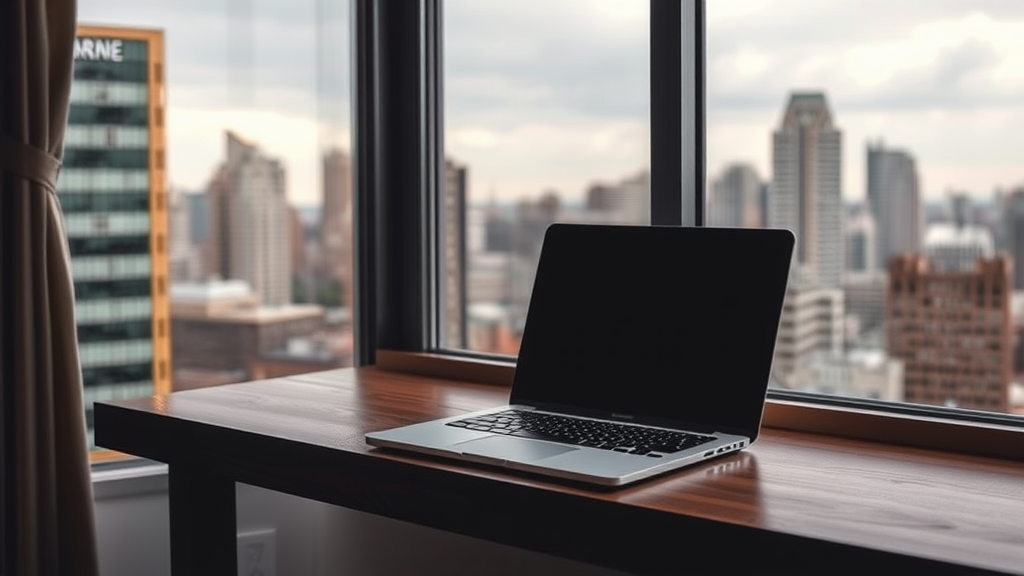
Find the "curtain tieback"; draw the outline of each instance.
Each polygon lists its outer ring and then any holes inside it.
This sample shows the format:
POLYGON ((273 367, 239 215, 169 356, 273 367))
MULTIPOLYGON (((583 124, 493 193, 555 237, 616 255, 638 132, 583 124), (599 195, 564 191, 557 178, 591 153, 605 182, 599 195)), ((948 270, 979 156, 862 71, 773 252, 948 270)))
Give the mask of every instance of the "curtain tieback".
POLYGON ((0 169, 16 173, 27 179, 35 181, 48 187, 52 191, 56 190, 57 179, 61 163, 57 158, 42 150, 16 140, 3 133, 0 137, 0 169))

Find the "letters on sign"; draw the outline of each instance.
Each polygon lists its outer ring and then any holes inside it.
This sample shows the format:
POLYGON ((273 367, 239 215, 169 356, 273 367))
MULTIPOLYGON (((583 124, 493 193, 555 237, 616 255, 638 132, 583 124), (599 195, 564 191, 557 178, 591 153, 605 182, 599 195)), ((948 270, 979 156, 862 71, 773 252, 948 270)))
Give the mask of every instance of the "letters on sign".
POLYGON ((123 61, 123 40, 117 39, 85 38, 76 38, 74 46, 74 60, 106 61, 119 62, 123 61))

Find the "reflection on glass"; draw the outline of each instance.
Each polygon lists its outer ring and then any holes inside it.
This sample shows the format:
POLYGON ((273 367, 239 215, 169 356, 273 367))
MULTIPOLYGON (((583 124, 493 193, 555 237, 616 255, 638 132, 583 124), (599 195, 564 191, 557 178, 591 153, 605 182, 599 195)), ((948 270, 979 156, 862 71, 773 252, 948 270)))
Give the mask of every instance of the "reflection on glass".
POLYGON ((978 410, 1024 413, 1024 338, 1020 338, 1024 276, 1013 262, 1024 257, 1022 168, 1011 152, 1023 143, 1015 127, 1024 128, 1024 99, 1010 97, 1024 85, 1020 72, 1024 29, 1017 15, 1001 4, 905 2, 894 12, 881 3, 716 0, 707 3, 708 215, 710 225, 786 227, 796 232, 799 242, 775 357, 773 386, 784 389, 978 410))
POLYGON ((115 0, 87 0, 79 3, 79 25, 63 168, 58 189, 69 234, 88 422, 91 428, 93 402, 348 366, 352 363, 351 302, 351 198, 349 70, 350 3, 321 0, 232 0, 227 3, 183 2, 173 5, 115 0))
POLYGON ((649 52, 647 3, 585 0, 475 2, 471 0, 448 0, 444 5, 446 192, 443 202, 442 346, 498 354, 516 354, 543 232, 554 221, 649 223, 649 52))

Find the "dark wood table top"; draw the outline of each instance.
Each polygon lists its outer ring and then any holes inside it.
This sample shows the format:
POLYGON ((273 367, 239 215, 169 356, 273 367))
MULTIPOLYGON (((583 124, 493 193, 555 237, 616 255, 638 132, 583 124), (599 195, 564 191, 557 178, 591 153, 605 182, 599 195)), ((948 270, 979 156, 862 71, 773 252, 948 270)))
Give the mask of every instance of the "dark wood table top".
POLYGON ((174 465, 185 464, 240 481, 360 510, 636 573, 669 573, 701 569, 720 573, 741 568, 744 558, 790 573, 836 573, 865 569, 922 569, 930 573, 1024 573, 1024 464, 768 429, 748 450, 617 490, 598 490, 503 471, 369 448, 363 439, 366 432, 470 411, 506 402, 507 388, 436 379, 367 367, 337 370, 114 402, 96 403, 96 441, 101 446, 174 465))

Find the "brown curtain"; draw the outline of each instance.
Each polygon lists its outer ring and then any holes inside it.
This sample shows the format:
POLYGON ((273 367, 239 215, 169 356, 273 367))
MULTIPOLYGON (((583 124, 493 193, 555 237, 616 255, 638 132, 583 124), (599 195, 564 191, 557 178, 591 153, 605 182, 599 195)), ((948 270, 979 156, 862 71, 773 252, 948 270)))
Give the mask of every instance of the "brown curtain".
POLYGON ((76 0, 2 0, 0 10, 0 287, 0 401, 3 405, 2 503, 3 537, 2 576, 98 575, 92 492, 68 246, 55 189, 64 136, 70 92, 76 19, 76 0))

